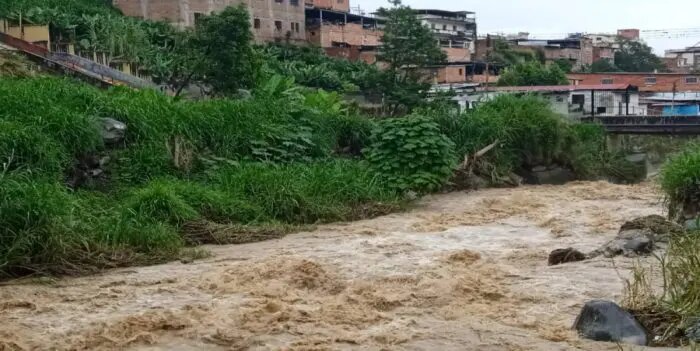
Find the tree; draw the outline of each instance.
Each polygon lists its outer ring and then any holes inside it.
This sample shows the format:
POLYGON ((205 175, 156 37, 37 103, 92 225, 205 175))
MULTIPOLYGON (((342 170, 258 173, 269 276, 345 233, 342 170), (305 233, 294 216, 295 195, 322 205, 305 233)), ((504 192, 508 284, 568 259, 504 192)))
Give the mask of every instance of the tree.
POLYGON ((529 50, 514 50, 509 42, 502 39, 496 39, 493 43, 493 49, 487 54, 487 60, 491 63, 499 64, 507 67, 534 61, 538 61, 543 64, 545 60, 541 57, 545 54, 540 50, 535 51, 529 50))
POLYGON ((571 73, 573 70, 573 63, 568 59, 558 59, 553 62, 565 73, 571 73))
POLYGON ((506 69, 504 73, 499 77, 498 86, 527 86, 550 85, 564 85, 568 84, 568 80, 564 72, 560 69, 558 65, 553 64, 548 66, 542 64, 534 61, 532 62, 518 64, 506 69))
POLYGON ((652 48, 642 42, 626 40, 621 38, 618 41, 620 45, 620 50, 615 53, 615 65, 620 70, 624 72, 646 72, 661 71, 665 70, 665 66, 660 58, 654 54, 652 48))
POLYGON ((259 61, 251 45, 252 36, 248 11, 241 5, 237 7, 229 7, 220 13, 202 18, 196 25, 194 35, 190 42, 190 48, 198 52, 198 58, 193 68, 200 71, 203 82, 212 88, 212 93, 216 95, 236 95, 240 89, 252 87, 255 83, 255 79, 259 65, 259 61))
POLYGON ((620 72, 621 71, 611 60, 607 59, 601 59, 596 61, 590 66, 584 69, 584 71, 592 73, 620 72))
POLYGON ((411 8, 402 4, 400 0, 389 0, 393 7, 388 9, 382 8, 378 10, 379 14, 386 18, 384 33, 381 39, 382 43, 377 56, 378 60, 388 64, 388 69, 377 76, 380 79, 385 102, 389 107, 389 113, 394 115, 402 108, 409 110, 422 102, 429 87, 426 81, 426 67, 441 64, 446 61, 446 56, 439 45, 431 30, 420 22, 411 8))

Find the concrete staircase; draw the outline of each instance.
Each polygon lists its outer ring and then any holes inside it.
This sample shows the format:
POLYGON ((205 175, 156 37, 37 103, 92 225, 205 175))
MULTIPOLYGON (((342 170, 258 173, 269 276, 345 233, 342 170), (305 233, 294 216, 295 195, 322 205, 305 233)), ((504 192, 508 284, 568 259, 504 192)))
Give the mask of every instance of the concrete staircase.
POLYGON ((43 47, 0 32, 0 45, 14 49, 41 61, 45 65, 51 68, 58 69, 69 73, 73 73, 109 86, 127 86, 138 89, 149 88, 158 88, 155 84, 149 81, 133 76, 112 68, 78 56, 66 53, 54 53, 43 47))

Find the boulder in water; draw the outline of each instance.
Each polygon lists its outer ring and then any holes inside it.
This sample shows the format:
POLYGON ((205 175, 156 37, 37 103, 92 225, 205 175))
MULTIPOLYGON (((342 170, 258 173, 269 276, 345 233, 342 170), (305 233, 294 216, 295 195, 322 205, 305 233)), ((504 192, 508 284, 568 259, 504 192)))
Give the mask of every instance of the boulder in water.
POLYGON ((609 301, 599 300, 593 300, 586 303, 582 309, 574 324, 574 329, 578 332, 581 337, 597 341, 616 342, 645 346, 648 341, 646 331, 638 321, 628 312, 624 310, 614 303, 609 301))
POLYGON ((586 259, 586 255, 577 250, 570 248, 564 249, 558 249, 551 252, 548 259, 548 263, 550 266, 573 262, 577 262, 582 261, 586 259))

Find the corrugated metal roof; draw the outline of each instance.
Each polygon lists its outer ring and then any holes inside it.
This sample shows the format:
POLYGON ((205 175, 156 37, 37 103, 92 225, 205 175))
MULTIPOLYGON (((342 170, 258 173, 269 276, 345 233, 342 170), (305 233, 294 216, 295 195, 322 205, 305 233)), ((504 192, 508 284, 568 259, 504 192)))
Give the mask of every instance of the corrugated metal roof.
POLYGON ((523 86, 497 87, 488 89, 494 91, 519 92, 560 92, 583 91, 602 91, 625 90, 635 87, 628 84, 600 84, 598 85, 572 85, 550 86, 523 86))

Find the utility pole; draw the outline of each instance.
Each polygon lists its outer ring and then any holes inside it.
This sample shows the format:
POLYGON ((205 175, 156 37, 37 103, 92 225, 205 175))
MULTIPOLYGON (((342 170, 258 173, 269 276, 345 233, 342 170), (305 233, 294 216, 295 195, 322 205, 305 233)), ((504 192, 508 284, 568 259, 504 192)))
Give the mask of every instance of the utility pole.
POLYGON ((674 81, 673 84, 672 95, 671 114, 672 116, 676 114, 675 109, 675 99, 677 88, 677 81, 674 81))

